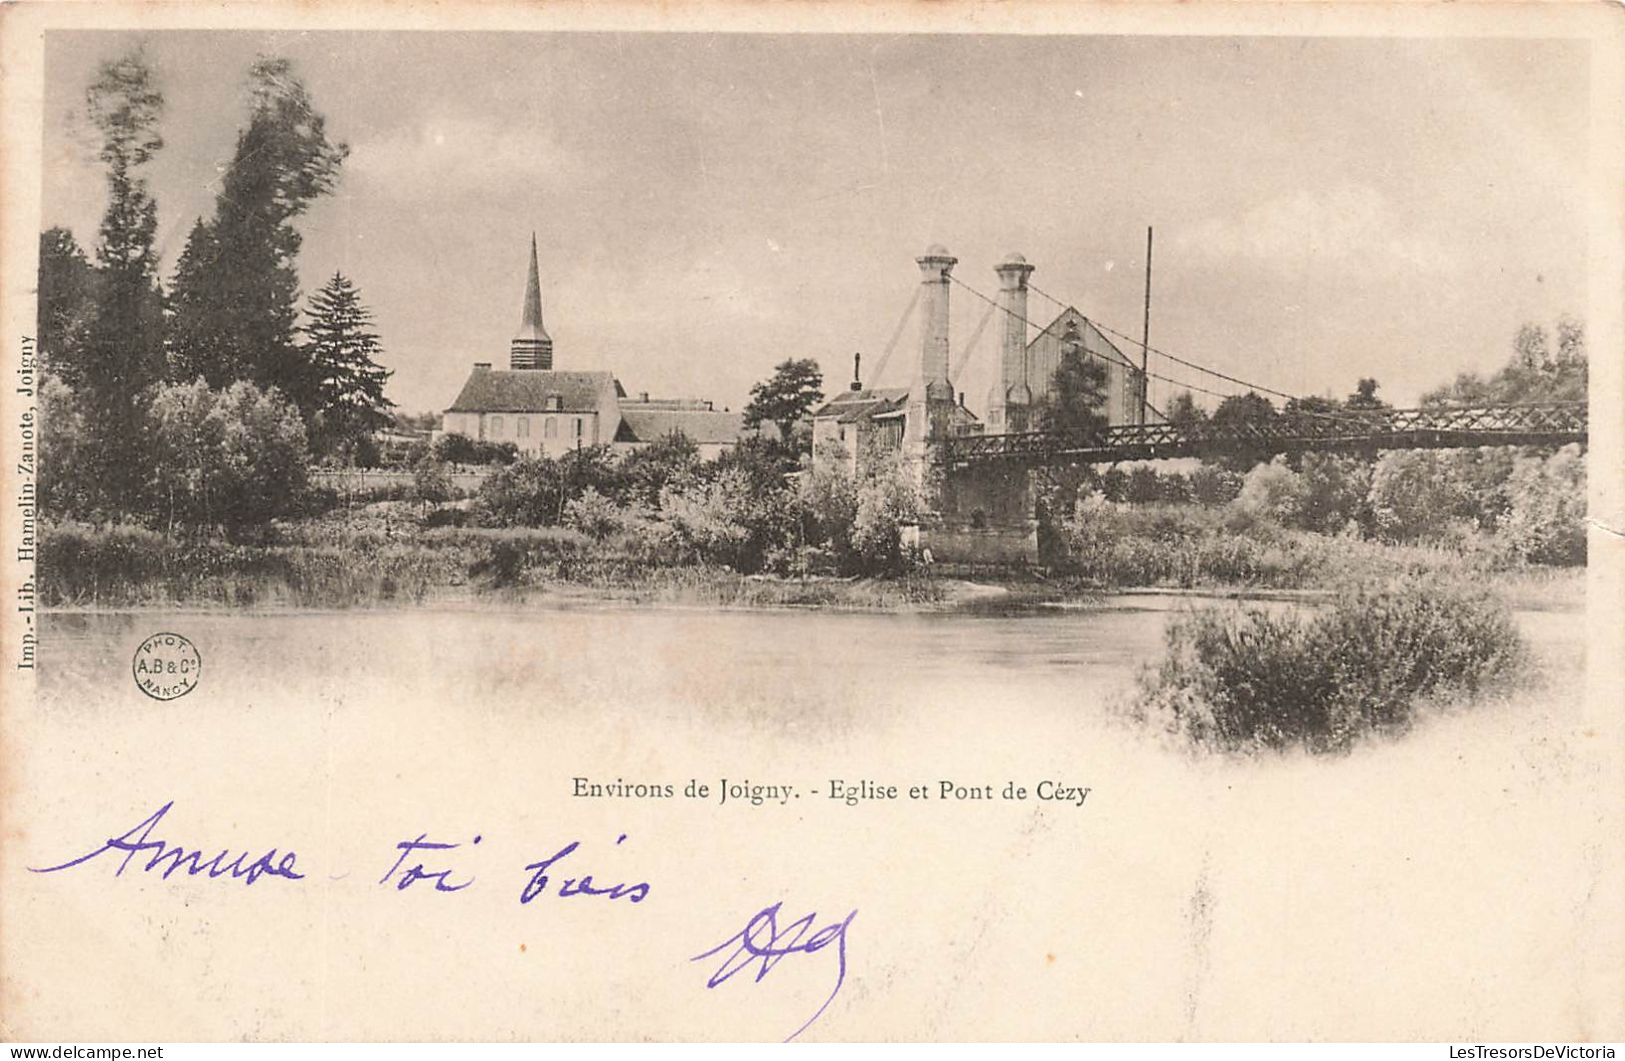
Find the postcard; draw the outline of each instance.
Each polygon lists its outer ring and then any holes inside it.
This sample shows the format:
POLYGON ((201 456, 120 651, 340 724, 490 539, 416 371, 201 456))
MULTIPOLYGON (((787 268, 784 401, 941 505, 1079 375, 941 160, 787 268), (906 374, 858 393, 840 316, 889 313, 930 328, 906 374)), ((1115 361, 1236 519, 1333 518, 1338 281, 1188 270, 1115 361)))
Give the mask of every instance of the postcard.
POLYGON ((1625 1037, 1625 720, 1621 720, 1624 23, 1603 5, 408 5, 21 3, 0 10, 5 369, 0 842, 0 1030, 9 1041, 1400 1041, 1594 1043, 1625 1037))

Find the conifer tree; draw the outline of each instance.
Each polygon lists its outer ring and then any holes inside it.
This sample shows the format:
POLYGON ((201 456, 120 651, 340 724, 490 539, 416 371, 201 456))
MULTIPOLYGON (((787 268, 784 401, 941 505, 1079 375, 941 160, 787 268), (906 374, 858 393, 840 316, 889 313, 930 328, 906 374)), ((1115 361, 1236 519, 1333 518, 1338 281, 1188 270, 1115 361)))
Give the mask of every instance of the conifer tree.
POLYGON ((339 452, 351 456, 375 431, 391 423, 393 403, 383 395, 384 385, 392 373, 376 363, 382 348, 377 335, 371 331, 372 319, 352 282, 337 271, 330 280, 309 299, 305 349, 315 383, 315 429, 312 436, 312 449, 319 454, 339 452))
POLYGON ((36 335, 42 360, 47 370, 74 389, 82 386, 81 371, 86 332, 94 303, 95 273, 85 253, 71 232, 65 228, 55 227, 42 233, 40 239, 36 335))
POLYGON ((232 356, 232 345, 223 334, 224 319, 212 309, 221 303, 221 274, 212 226, 200 217, 196 221, 177 262, 168 294, 169 326, 167 338, 167 377, 175 382, 189 383, 201 377, 215 389, 224 388, 240 376, 232 356))
POLYGON ((1037 405, 1038 420, 1044 429, 1080 436, 1093 435, 1109 425, 1105 413, 1107 375, 1105 367, 1098 359, 1089 355, 1081 343, 1070 343, 1065 347, 1052 378, 1049 391, 1037 405))

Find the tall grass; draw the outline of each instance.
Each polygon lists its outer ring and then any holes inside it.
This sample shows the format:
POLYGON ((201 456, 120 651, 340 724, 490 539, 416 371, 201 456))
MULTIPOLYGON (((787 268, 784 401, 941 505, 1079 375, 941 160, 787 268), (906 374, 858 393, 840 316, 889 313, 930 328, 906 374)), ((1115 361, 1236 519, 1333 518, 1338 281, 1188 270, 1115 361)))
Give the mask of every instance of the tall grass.
POLYGON ((1345 750, 1365 736, 1406 730, 1420 706, 1434 699, 1468 696, 1515 681, 1527 665, 1527 652, 1505 604, 1484 590, 1438 581, 1400 589, 1364 590, 1340 594, 1325 608, 1312 612, 1273 612, 1255 607, 1207 609, 1177 620, 1168 628, 1166 659, 1143 675, 1134 714, 1185 736, 1198 746, 1221 751, 1299 747, 1318 752, 1345 750))
POLYGON ((410 528, 380 519, 368 522, 308 521, 284 527, 254 543, 177 538, 134 525, 48 524, 43 530, 37 573, 44 607, 132 607, 168 605, 351 607, 377 603, 418 602, 437 596, 546 590, 582 591, 621 600, 737 606, 823 606, 884 610, 940 600, 940 586, 928 579, 795 581, 749 578, 715 564, 672 564, 633 537, 598 541, 564 528, 410 528))
POLYGON ((1496 568, 1500 560, 1477 543, 1457 541, 1446 545, 1396 545, 1354 537, 1285 529, 1236 509, 1228 512, 1183 505, 1152 505, 1124 508, 1095 503, 1062 525, 1064 556, 1057 558, 1056 569, 1061 577, 1097 586, 1248 587, 1275 589, 1324 588, 1360 584, 1379 579, 1399 580, 1484 573, 1496 568))

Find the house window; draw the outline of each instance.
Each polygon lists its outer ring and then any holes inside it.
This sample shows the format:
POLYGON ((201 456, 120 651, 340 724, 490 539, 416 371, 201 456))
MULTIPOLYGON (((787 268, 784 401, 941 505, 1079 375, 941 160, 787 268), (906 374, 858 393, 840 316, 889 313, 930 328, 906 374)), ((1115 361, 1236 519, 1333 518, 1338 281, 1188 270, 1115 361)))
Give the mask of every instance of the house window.
POLYGON ((557 425, 556 420, 550 417, 544 421, 544 436, 547 438, 555 438, 557 433, 556 431, 557 425))
POLYGON ((502 416, 491 416, 489 423, 489 433, 491 438, 500 438, 504 427, 502 416))
POLYGON ((550 411, 558 412, 563 410, 562 396, 558 395, 549 395, 546 400, 546 408, 550 411))
POLYGON ((583 421, 581 417, 574 418, 574 434, 577 441, 581 439, 583 435, 583 421))
POLYGON ((517 421, 517 436, 520 438, 528 438, 530 435, 530 423, 528 417, 519 417, 517 421))
POLYGON ((847 432, 845 424, 839 426, 839 440, 844 443, 847 437, 847 432))

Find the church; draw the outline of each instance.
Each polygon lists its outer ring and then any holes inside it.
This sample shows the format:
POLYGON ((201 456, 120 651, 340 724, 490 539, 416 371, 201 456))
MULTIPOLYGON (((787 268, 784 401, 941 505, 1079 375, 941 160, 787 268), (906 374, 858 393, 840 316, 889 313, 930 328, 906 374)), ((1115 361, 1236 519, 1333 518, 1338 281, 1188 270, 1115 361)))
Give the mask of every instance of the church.
MULTIPOLYGON (((489 362, 475 362, 464 386, 442 417, 442 434, 460 434, 477 441, 514 444, 523 456, 558 456, 573 449, 604 445, 622 452, 636 449, 679 433, 696 446, 702 458, 715 458, 758 432, 744 427, 742 414, 716 409, 710 400, 650 397, 646 391, 631 398, 612 371, 555 369, 553 341, 544 327, 537 245, 533 234, 521 323, 510 345, 508 368, 499 370, 489 362)), ((762 425, 761 431, 774 432, 772 425, 762 425)))

